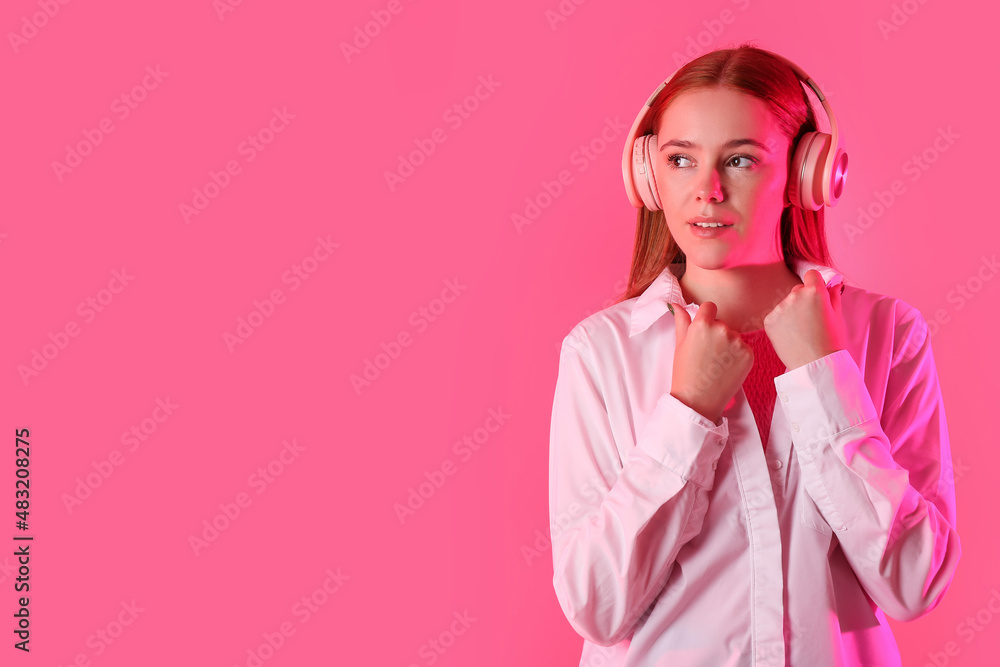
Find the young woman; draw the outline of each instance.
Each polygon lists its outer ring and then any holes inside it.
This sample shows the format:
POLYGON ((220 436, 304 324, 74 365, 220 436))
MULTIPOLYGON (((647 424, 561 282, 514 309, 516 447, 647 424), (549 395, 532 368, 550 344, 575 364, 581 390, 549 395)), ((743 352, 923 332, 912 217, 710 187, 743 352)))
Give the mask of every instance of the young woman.
POLYGON ((782 57, 749 45, 703 55, 678 70, 647 102, 626 143, 623 167, 629 197, 640 210, 629 288, 621 301, 579 322, 563 340, 553 404, 550 449, 550 495, 555 593, 570 624, 584 639, 580 665, 601 666, 900 665, 900 654, 885 617, 907 621, 926 614, 942 601, 961 556, 946 418, 926 321, 916 309, 902 300, 845 284, 829 257, 822 206, 835 204, 845 183, 846 161, 830 106, 806 74, 782 57), (832 137, 819 131, 803 82, 816 92, 830 120, 832 137))

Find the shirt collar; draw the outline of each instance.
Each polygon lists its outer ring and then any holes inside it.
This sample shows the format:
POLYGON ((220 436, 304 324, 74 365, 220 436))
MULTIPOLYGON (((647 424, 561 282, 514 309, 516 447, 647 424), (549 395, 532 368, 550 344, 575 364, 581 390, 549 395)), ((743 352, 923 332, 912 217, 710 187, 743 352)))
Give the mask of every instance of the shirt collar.
MULTIPOLYGON (((644 331, 668 311, 667 303, 677 303, 689 306, 683 297, 679 282, 669 264, 641 295, 634 302, 631 312, 630 338, 644 331)), ((837 285, 843 282, 843 275, 833 268, 802 259, 793 258, 792 262, 795 273, 804 281, 806 272, 811 269, 818 270, 827 286, 837 285)))

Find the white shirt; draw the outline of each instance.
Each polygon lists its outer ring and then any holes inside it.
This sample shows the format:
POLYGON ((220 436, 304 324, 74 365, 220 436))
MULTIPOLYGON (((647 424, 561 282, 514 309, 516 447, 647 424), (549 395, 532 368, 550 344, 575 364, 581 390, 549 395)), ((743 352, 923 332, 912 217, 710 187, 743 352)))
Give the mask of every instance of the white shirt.
MULTIPOLYGON (((934 609, 948 589, 961 553, 946 418, 927 325, 919 311, 902 300, 846 285, 841 299, 848 347, 775 377, 777 396, 766 453, 742 387, 718 426, 670 395, 676 329, 666 303, 681 303, 693 318, 699 306, 685 302, 677 279, 667 267, 643 294, 586 317, 563 340, 552 409, 549 494, 555 593, 568 622, 584 639, 580 666, 662 667, 900 665, 899 651, 885 617, 910 621, 934 609)), ((828 286, 843 282, 833 268, 797 260, 795 270, 802 279, 809 268, 819 270, 828 286)))

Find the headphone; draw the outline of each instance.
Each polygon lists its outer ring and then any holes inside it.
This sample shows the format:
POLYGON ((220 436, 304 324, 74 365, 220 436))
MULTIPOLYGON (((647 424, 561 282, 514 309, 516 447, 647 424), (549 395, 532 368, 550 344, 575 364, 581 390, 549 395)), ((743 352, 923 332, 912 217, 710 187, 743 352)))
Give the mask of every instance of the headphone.
MULTIPOLYGON (((835 206, 843 191, 847 175, 848 159, 833 111, 816 83, 799 67, 783 56, 767 51, 790 66, 800 81, 812 88, 827 114, 832 134, 816 131, 807 132, 797 141, 786 187, 787 202, 806 210, 818 210, 824 205, 835 206)), ((652 211, 661 210, 662 206, 656 186, 655 155, 657 138, 655 134, 647 134, 637 138, 636 133, 657 97, 680 68, 660 84, 646 102, 633 123, 626 140, 622 158, 622 169, 626 192, 633 207, 638 208, 643 206, 652 211)))

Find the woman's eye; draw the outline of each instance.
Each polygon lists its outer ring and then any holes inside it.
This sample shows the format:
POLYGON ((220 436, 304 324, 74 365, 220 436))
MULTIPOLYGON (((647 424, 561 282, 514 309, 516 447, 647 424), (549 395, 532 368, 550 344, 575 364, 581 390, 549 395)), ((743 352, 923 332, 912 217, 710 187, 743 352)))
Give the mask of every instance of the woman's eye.
MULTIPOLYGON (((734 155, 726 164, 731 164, 735 161, 743 160, 747 162, 741 166, 733 165, 738 169, 746 169, 754 165, 758 161, 750 155, 734 155)), ((690 160, 689 157, 679 154, 675 154, 668 156, 667 161, 672 168, 684 168, 686 165, 677 164, 676 160, 690 160)))
POLYGON ((748 164, 745 164, 743 168, 749 167, 753 165, 757 161, 753 157, 745 155, 736 155, 730 160, 746 160, 748 164))

